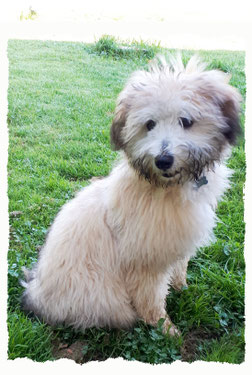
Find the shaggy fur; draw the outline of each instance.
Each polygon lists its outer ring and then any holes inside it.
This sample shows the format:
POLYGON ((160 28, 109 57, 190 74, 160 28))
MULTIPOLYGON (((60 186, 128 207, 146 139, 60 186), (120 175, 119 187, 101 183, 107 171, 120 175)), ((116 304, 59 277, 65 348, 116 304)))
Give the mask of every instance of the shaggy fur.
POLYGON ((165 302, 169 284, 178 289, 186 283, 186 272, 188 259, 196 254, 196 249, 209 243, 216 220, 215 209, 220 198, 229 184, 228 179, 231 173, 224 163, 240 131, 239 119, 240 97, 237 91, 228 84, 229 76, 219 71, 206 71, 204 65, 194 56, 184 68, 181 58, 170 58, 169 62, 161 57, 151 64, 149 71, 139 71, 134 73, 119 96, 114 120, 111 129, 111 141, 114 148, 122 153, 121 160, 108 177, 94 181, 61 209, 54 222, 39 256, 38 262, 31 271, 25 270, 23 302, 25 309, 33 312, 47 322, 53 324, 62 322, 83 329, 94 326, 131 327, 138 318, 154 326, 160 318, 165 318, 164 329, 173 334, 179 333, 166 313, 165 302))

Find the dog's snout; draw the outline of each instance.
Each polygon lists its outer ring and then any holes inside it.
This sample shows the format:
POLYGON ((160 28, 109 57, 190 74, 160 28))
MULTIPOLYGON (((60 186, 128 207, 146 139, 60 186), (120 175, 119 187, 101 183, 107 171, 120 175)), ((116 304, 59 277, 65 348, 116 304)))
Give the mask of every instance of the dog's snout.
POLYGON ((174 157, 170 154, 162 154, 164 155, 157 156, 155 159, 155 163, 158 169, 164 170, 168 169, 172 166, 174 161, 174 157))

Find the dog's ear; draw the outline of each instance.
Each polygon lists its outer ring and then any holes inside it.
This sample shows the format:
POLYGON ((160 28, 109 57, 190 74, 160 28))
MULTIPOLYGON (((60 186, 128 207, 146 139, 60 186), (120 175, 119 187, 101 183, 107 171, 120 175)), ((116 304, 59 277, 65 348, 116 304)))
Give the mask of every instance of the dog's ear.
POLYGON ((220 108, 224 119, 227 126, 228 127, 224 128, 222 132, 226 139, 229 143, 231 145, 235 145, 239 136, 240 136, 242 132, 240 122, 240 107, 239 102, 238 102, 236 97, 232 95, 228 96, 227 96, 225 101, 220 103, 220 108))
POLYGON ((127 117, 128 110, 128 106, 126 102, 122 98, 117 105, 114 119, 113 120, 110 130, 110 136, 111 146, 113 150, 118 150, 123 148, 122 130, 125 125, 127 117))
POLYGON ((226 125, 221 131, 227 141, 230 145, 235 145, 239 136, 241 135, 242 131, 240 123, 240 106, 242 98, 238 90, 233 87, 229 84, 230 77, 224 73, 220 71, 216 71, 212 71, 204 72, 203 75, 205 79, 205 85, 203 89, 204 95, 208 100, 210 99, 214 105, 218 108, 223 119, 223 123, 226 125))

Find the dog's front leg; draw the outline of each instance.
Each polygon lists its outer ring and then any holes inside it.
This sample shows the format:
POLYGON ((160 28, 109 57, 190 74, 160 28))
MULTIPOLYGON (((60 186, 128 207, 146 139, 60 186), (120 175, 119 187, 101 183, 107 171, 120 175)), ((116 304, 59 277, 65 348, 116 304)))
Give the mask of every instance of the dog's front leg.
POLYGON ((133 276, 138 276, 130 278, 127 283, 127 288, 131 298, 133 306, 134 306, 140 319, 143 319, 146 323, 151 325, 156 326, 158 322, 163 317, 165 320, 163 324, 163 331, 167 332, 171 335, 180 335, 179 330, 174 326, 169 317, 165 309, 165 301, 167 293, 167 277, 164 275, 154 275, 148 272, 140 270, 133 276))
POLYGON ((169 284, 175 289, 177 290, 181 290, 183 287, 187 287, 186 276, 187 278, 187 269, 189 258, 187 258, 179 260, 172 265, 171 270, 171 275, 169 284))

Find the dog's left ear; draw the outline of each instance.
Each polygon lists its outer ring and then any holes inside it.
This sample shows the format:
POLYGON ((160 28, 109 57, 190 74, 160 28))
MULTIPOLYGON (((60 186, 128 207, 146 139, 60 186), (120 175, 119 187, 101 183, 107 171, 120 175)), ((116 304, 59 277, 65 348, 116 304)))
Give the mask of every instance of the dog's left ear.
POLYGON ((220 103, 220 108, 227 126, 224 130, 223 128, 223 133, 226 139, 229 143, 231 145, 235 145, 239 136, 241 135, 242 131, 241 132, 240 119, 240 104, 236 97, 237 96, 229 95, 231 96, 227 96, 225 101, 220 103))
POLYGON ((222 133, 225 137, 227 141, 230 145, 235 145, 239 136, 241 135, 242 131, 240 124, 240 114, 242 97, 236 88, 232 87, 229 83, 230 77, 223 72, 214 70, 212 71, 207 71, 202 74, 204 76, 205 84, 204 90, 205 96, 209 99, 218 107, 223 118, 223 122, 227 125, 222 129, 222 133))

